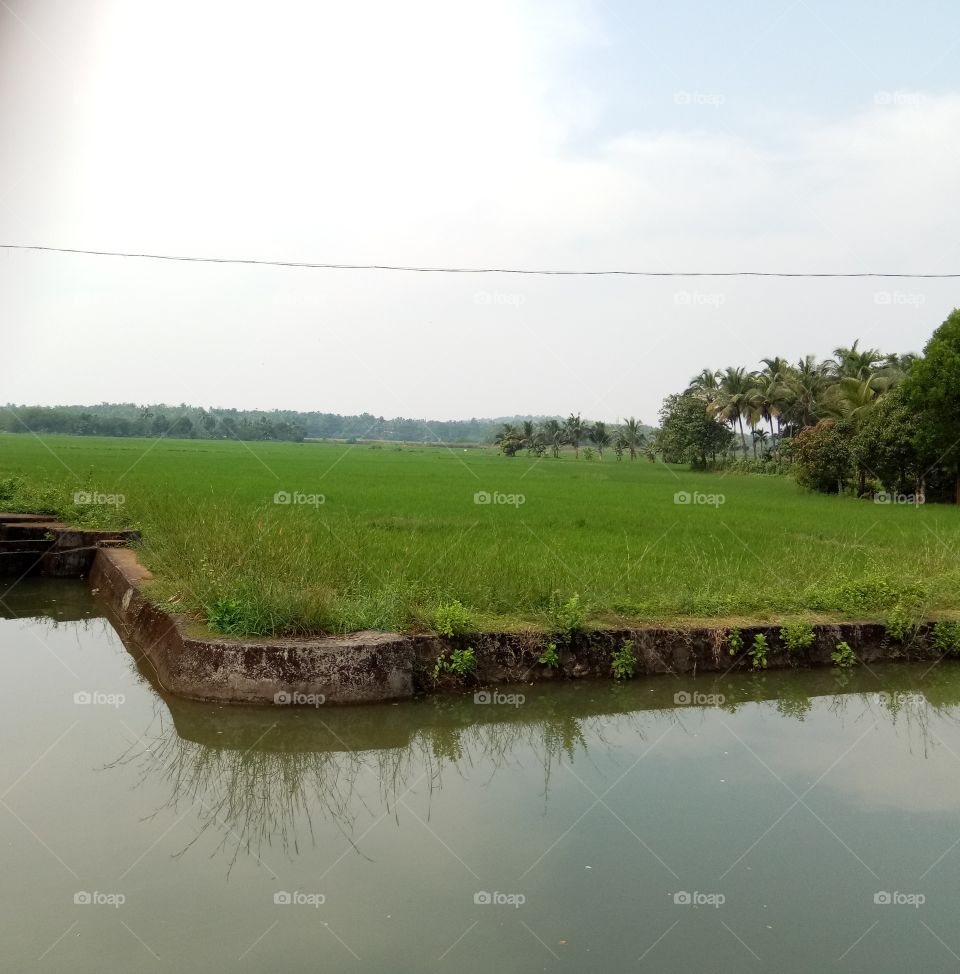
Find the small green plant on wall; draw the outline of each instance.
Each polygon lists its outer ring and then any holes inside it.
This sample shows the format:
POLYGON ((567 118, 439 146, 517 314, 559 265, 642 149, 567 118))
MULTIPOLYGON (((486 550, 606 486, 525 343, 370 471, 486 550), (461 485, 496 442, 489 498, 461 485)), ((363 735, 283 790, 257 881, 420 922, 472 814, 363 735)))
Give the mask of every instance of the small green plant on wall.
POLYGON ((729 655, 734 656, 743 651, 744 644, 742 634, 739 628, 736 627, 729 630, 727 638, 727 644, 729 655))
POLYGON ((581 606, 579 594, 575 594, 565 600, 558 592, 554 592, 551 596, 547 610, 552 629, 565 641, 569 641, 575 633, 579 632, 583 629, 585 621, 585 609, 581 606))
POLYGON ((955 654, 960 653, 960 623, 944 621, 934 624, 932 637, 934 647, 944 653, 955 654))
POLYGON ((477 664, 475 652, 471 646, 466 648, 454 650, 449 654, 441 653, 437 658, 434 669, 434 680, 438 679, 442 674, 447 673, 462 677, 472 676, 475 672, 477 664))
POLYGON ((856 662, 856 658, 852 649, 846 641, 839 641, 836 645, 835 651, 831 653, 831 659, 836 667, 843 669, 851 668, 856 662))
POLYGON ((895 642, 904 643, 911 637, 916 627, 913 617, 903 603, 898 602, 888 613, 885 623, 886 635, 895 642))
POLYGON ((613 675, 616 680, 627 680, 634 676, 636 668, 636 661, 633 650, 635 643, 631 640, 626 640, 619 649, 613 652, 611 658, 611 667, 613 675))
POLYGON ((549 668, 554 669, 558 668, 560 664, 557 648, 555 643, 549 643, 538 659, 539 663, 549 668))
POLYGON ((802 653, 812 646, 815 636, 812 626, 804 622, 786 622, 780 630, 780 637, 787 649, 792 653, 802 653))
POLYGON ((768 644, 765 635, 759 633, 755 635, 749 654, 752 660, 752 665, 754 669, 766 669, 768 664, 767 660, 768 644))
POLYGON ((437 633, 448 638, 453 638, 462 636, 474 630, 473 614, 458 600, 450 602, 439 605, 436 611, 434 621, 434 627, 437 633))

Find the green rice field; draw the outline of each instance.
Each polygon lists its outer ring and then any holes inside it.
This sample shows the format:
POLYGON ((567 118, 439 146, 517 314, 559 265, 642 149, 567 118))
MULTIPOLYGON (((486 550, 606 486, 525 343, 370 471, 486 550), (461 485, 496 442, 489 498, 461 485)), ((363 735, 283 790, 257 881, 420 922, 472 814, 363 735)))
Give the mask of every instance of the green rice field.
POLYGON ((646 460, 586 460, 567 451, 559 458, 504 457, 494 450, 382 444, 286 443, 7 435, 0 436, 0 509, 45 509, 84 523, 136 525, 143 533, 141 557, 157 577, 151 593, 169 607, 206 621, 217 607, 230 615, 231 631, 253 633, 347 632, 360 629, 421 630, 432 627, 438 607, 459 600, 480 628, 552 628, 557 606, 577 595, 589 625, 611 625, 806 616, 881 619, 898 606, 918 615, 944 613, 960 607, 960 510, 950 506, 891 504, 807 493, 787 477, 695 472, 646 460))

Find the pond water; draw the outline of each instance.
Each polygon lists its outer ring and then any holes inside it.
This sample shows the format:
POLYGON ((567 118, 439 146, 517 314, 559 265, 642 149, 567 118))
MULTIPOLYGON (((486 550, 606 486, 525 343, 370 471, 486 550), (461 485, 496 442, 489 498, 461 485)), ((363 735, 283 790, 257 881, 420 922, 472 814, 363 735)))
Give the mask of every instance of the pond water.
POLYGON ((465 696, 355 708, 234 708, 168 699, 154 689, 81 582, 21 583, 3 597, 0 643, 6 667, 0 690, 4 746, 0 752, 0 842, 5 855, 0 904, 4 971, 148 971, 579 972, 658 971, 948 971, 960 967, 960 668, 952 664, 746 674, 720 679, 667 678, 504 689, 488 703, 465 696))

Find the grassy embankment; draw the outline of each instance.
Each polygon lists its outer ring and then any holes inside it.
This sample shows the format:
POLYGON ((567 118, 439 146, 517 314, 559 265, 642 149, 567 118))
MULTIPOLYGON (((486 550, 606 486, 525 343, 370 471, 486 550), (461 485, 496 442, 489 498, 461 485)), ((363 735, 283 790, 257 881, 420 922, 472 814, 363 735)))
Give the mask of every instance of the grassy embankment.
POLYGON ((45 508, 84 523, 133 523, 145 533, 141 557, 157 576, 152 593, 170 607, 206 618, 214 607, 235 631, 267 633, 430 628, 438 606, 459 599, 482 628, 555 627, 549 601, 578 595, 590 623, 601 624, 768 619, 788 616, 882 618, 899 603, 918 615, 960 609, 960 509, 944 506, 908 507, 805 493, 790 478, 696 473, 646 461, 595 460, 506 458, 493 451, 360 445, 255 443, 2 435, 0 439, 0 509, 45 508), (125 496, 123 505, 73 505, 76 491, 125 496), (722 505, 676 503, 674 494, 682 491, 725 496, 722 505), (324 503, 273 503, 278 491, 324 496, 324 503), (524 503, 475 503, 476 492, 523 495, 524 503))

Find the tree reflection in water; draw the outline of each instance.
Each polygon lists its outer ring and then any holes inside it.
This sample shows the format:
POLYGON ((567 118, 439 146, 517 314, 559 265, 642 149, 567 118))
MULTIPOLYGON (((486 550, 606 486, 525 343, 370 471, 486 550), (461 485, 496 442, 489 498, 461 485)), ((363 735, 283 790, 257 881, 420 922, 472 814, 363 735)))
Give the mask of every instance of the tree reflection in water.
MULTIPOLYGON (((660 677, 621 687, 597 684, 588 688, 542 687, 532 691, 522 708, 476 707, 471 697, 441 697, 402 704, 306 711, 212 706, 157 696, 151 726, 107 767, 134 766, 140 781, 162 779, 171 796, 151 817, 170 810, 177 818, 197 808, 197 834, 176 854, 183 855, 211 830, 220 832, 215 852, 226 854, 229 871, 242 854, 260 859, 268 849, 297 857, 305 843, 316 845, 315 822, 330 821, 361 856, 360 839, 370 823, 396 815, 407 793, 426 788, 429 800, 450 773, 464 777, 481 768, 490 779, 503 768, 518 768, 532 755, 542 768, 544 804, 548 803, 552 776, 561 763, 615 753, 625 743, 651 739, 672 723, 690 732, 716 712, 712 707, 674 706, 673 694, 693 682, 660 677)), ((930 730, 931 717, 957 722, 960 687, 955 668, 948 664, 925 671, 895 665, 844 672, 825 670, 737 674, 695 684, 698 693, 722 695, 720 710, 730 713, 757 702, 785 719, 803 721, 816 704, 842 721, 887 722, 906 733, 911 751, 918 736, 925 756, 938 739, 930 730)))

